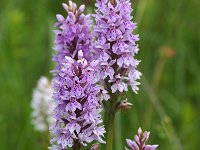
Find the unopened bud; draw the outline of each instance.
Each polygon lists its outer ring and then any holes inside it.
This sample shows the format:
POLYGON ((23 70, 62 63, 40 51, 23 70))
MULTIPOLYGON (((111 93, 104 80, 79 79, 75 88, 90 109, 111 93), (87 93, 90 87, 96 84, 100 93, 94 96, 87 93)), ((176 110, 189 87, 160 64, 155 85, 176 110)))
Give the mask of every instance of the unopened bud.
POLYGON ((58 14, 57 13, 56 17, 59 22, 63 22, 65 19, 62 15, 58 14))
POLYGON ((83 58, 83 51, 81 50, 79 51, 78 52, 78 58, 79 60, 83 58))
POLYGON ((126 111, 126 110, 131 108, 132 104, 127 101, 129 100, 126 99, 124 100, 122 100, 119 105, 118 108, 122 110, 122 111, 126 111))
POLYGON ((140 137, 143 133, 143 132, 140 126, 138 130, 138 134, 140 137))
POLYGON ((63 8, 67 11, 68 11, 68 7, 67 4, 63 3, 62 4, 63 8))
POLYGON ((78 10, 79 13, 82 13, 85 9, 85 5, 81 5, 78 10))
POLYGON ((69 1, 68 10, 68 12, 73 12, 73 2, 71 1, 69 1))
POLYGON ((91 150, 99 150, 100 148, 99 143, 95 143, 97 144, 93 144, 90 149, 91 150))
POLYGON ((74 11, 78 8, 77 7, 76 3, 73 3, 72 7, 74 11))
POLYGON ((71 8, 73 6, 73 2, 70 0, 69 1, 69 3, 68 3, 71 8))

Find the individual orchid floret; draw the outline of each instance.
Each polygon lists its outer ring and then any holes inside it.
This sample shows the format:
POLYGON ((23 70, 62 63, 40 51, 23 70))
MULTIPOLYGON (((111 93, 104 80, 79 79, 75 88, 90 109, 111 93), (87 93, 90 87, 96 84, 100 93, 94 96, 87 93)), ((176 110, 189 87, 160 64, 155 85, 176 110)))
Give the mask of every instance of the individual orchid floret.
POLYGON ((108 63, 108 61, 107 61, 109 58, 105 56, 104 57, 100 56, 98 60, 99 62, 99 66, 98 70, 100 79, 104 79, 108 76, 111 78, 113 78, 114 74, 115 73, 113 68, 112 67, 112 66, 115 62, 115 60, 111 61, 108 63))
POLYGON ((116 93, 114 92, 119 91, 122 93, 124 91, 128 91, 128 86, 127 85, 123 80, 124 77, 120 77, 122 76, 119 74, 118 74, 114 76, 116 77, 110 80, 109 81, 109 82, 114 83, 111 87, 112 93, 116 93))
POLYGON ((41 132, 48 131, 50 125, 51 126, 55 121, 55 119, 51 117, 55 104, 52 98, 53 92, 53 90, 49 81, 46 77, 42 76, 38 81, 37 86, 34 90, 32 99, 31 104, 31 106, 33 110, 31 115, 32 119, 32 122, 36 130, 41 132))
MULTIPOLYGON (((140 127, 138 130, 138 134, 136 135, 135 136, 133 140, 127 139, 126 140, 127 143, 130 149, 131 150, 154 150, 159 146, 157 145, 146 145, 146 142, 149 138, 150 132, 145 131, 144 133, 140 127)), ((127 147, 126 150, 128 150, 127 147)))
MULTIPOLYGON (((56 36, 55 39, 54 44, 54 48, 57 52, 57 53, 54 57, 54 62, 55 60, 58 64, 62 64, 65 56, 69 56, 73 58, 77 59, 77 54, 79 50, 82 50, 85 58, 88 59, 90 58, 89 48, 91 44, 91 34, 90 32, 91 28, 91 24, 92 22, 90 18, 90 15, 84 15, 83 12, 85 8, 84 4, 83 6, 82 4, 78 9, 76 4, 71 1, 70 0, 68 5, 64 3, 63 4, 63 8, 67 11, 68 15, 66 18, 63 16, 58 14, 56 17, 58 21, 56 24, 56 26, 58 29, 54 31, 56 36)), ((56 66, 59 68, 60 66, 61 65, 56 66)))
POLYGON ((100 88, 96 84, 95 76, 94 71, 96 66, 95 62, 88 63, 86 59, 83 56, 83 52, 79 51, 77 56, 78 60, 74 60, 72 57, 66 56, 61 66, 61 69, 53 80, 54 94, 53 96, 56 102, 56 106, 54 111, 55 115, 56 122, 50 129, 51 133, 55 136, 51 141, 52 144, 55 145, 61 149, 66 149, 70 147, 78 146, 81 144, 85 146, 95 140, 101 143, 105 143, 102 138, 105 132, 105 128, 101 125, 102 121, 100 113, 101 108, 100 101, 98 95, 100 88))
POLYGON ((134 29, 137 27, 135 23, 132 22, 132 15, 131 17, 132 10, 130 0, 97 0, 96 5, 97 9, 96 10, 96 14, 94 15, 96 23, 93 34, 94 34, 95 40, 93 45, 93 49, 94 57, 100 61, 99 69, 100 77, 106 83, 110 85, 106 87, 111 87, 111 89, 106 89, 112 93, 118 93, 116 92, 122 93, 128 90, 128 86, 130 86, 136 94, 139 89, 138 87, 139 83, 137 80, 140 79, 141 73, 136 69, 140 61, 134 58, 138 51, 138 45, 135 43, 139 40, 138 35, 133 34, 134 29))
POLYGON ((98 96, 98 97, 100 101, 100 102, 104 100, 106 101, 110 99, 110 96, 107 90, 105 90, 104 86, 100 85, 98 85, 98 86, 100 90, 98 96))

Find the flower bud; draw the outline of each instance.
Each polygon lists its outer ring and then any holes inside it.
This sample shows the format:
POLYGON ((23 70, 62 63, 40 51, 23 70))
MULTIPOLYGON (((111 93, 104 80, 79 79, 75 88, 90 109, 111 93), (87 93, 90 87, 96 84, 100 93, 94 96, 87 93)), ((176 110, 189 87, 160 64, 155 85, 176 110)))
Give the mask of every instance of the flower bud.
POLYGON ((81 5, 78 10, 79 13, 82 13, 85 9, 85 5, 81 5))
POLYGON ((68 12, 68 8, 67 4, 63 3, 62 4, 63 8, 68 12))
POLYGON ((59 22, 63 22, 65 19, 62 15, 58 14, 57 13, 56 17, 59 22))
POLYGON ((126 99, 124 100, 122 100, 119 105, 118 108, 119 109, 123 110, 121 111, 126 111, 126 110, 131 108, 132 104, 127 101, 129 100, 126 99))
POLYGON ((99 143, 95 143, 97 144, 93 144, 90 149, 91 150, 99 150, 100 148, 99 143))

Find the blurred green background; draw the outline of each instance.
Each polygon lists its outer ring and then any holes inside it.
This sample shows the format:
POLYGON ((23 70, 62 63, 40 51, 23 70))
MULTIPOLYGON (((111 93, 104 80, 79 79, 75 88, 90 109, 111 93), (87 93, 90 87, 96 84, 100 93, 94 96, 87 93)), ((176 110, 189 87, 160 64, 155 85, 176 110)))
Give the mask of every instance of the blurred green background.
MULTIPOLYGON (((132 3, 134 10, 134 21, 138 23, 138 30, 135 32, 140 34, 140 40, 139 44, 140 50, 138 57, 141 61, 139 68, 143 75, 139 93, 136 95, 130 91, 127 96, 134 105, 132 109, 124 113, 119 112, 116 119, 115 150, 122 150, 126 146, 125 141, 126 138, 132 138, 140 125, 144 130, 151 131, 151 137, 149 143, 159 144, 159 150, 200 150, 200 144, 200 85, 200 19, 199 12, 200 0, 194 0, 186 1, 182 0, 133 0, 132 3)), ((31 124, 30 114, 31 112, 30 103, 32 96, 32 91, 36 83, 40 76, 45 75, 51 78, 49 71, 53 69, 53 64, 51 60, 53 42, 52 41, 54 36, 52 31, 55 20, 55 14, 59 13, 64 14, 61 3, 65 1, 57 0, 0 0, 0 150, 44 150, 48 147, 44 144, 46 136, 36 132, 31 124)), ((77 3, 86 3, 87 12, 94 12, 94 0, 76 0, 77 3)))

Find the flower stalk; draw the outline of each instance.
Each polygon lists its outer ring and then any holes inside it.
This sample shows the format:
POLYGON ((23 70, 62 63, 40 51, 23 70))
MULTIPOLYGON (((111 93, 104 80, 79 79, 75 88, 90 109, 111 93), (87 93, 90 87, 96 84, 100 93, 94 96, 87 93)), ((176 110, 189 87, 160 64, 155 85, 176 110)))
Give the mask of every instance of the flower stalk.
POLYGON ((107 126, 108 126, 107 131, 106 146, 106 150, 110 150, 114 149, 111 147, 113 147, 114 131, 115 126, 114 125, 115 120, 116 108, 116 104, 117 98, 116 100, 116 95, 113 95, 113 97, 111 97, 110 103, 110 107, 107 113, 106 113, 108 117, 107 126))
POLYGON ((81 146, 80 142, 77 140, 75 140, 72 148, 74 150, 80 150, 81 146))

